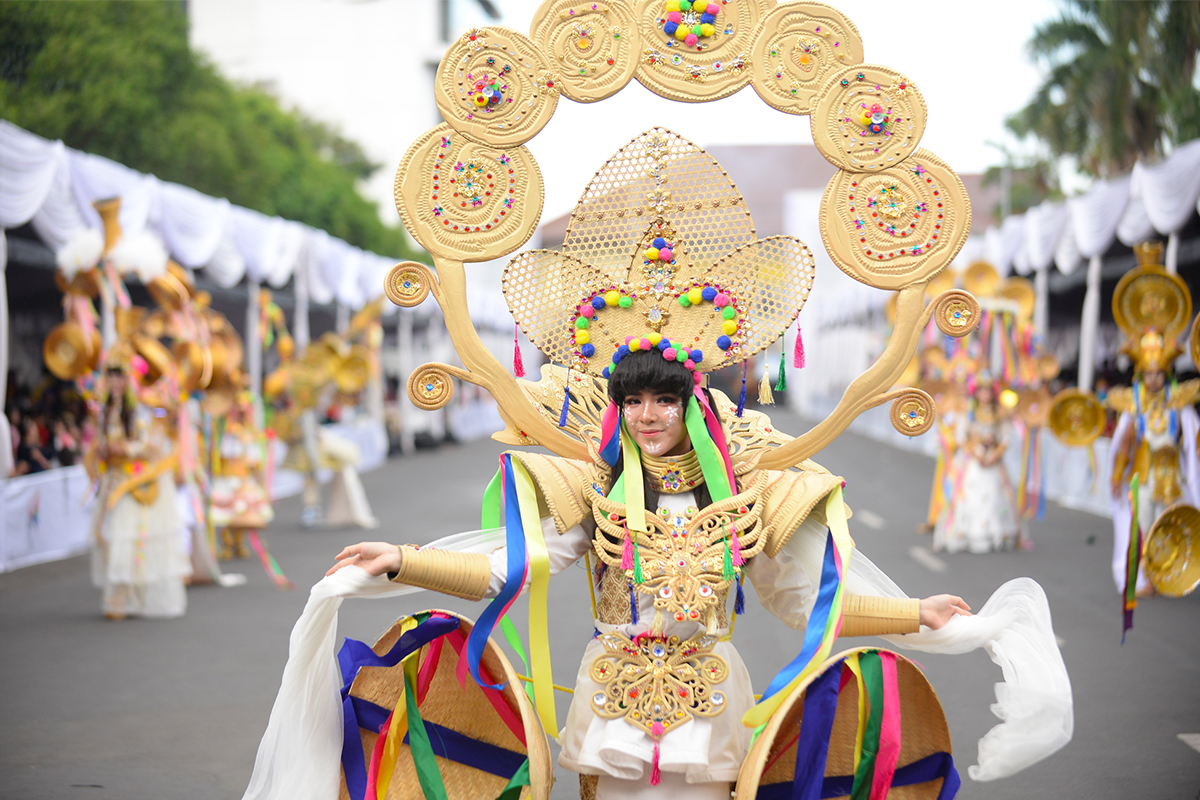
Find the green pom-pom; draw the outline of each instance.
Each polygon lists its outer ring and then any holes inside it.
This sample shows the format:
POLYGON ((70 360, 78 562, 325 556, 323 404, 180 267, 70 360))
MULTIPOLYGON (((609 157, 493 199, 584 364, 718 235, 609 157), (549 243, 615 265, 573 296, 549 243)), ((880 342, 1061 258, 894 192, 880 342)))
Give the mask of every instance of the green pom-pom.
POLYGON ((618 305, 622 308, 629 308, 632 303, 632 299, 627 296, 623 296, 618 300, 618 305))
POLYGON ((727 320, 731 320, 736 317, 736 313, 735 309, 731 306, 727 306, 722 309, 722 315, 723 319, 727 320))
POLYGON ((686 293, 679 296, 678 300, 680 305, 685 308, 690 306, 691 302, 686 293))
POLYGON ((579 329, 586 329, 589 324, 589 320, 585 317, 578 317, 575 322, 575 326, 579 329))
POLYGON ((681 363, 686 362, 690 356, 689 351, 685 348, 681 347, 677 349, 676 360, 681 363))
POLYGON ((692 26, 691 32, 698 37, 702 36, 702 26, 699 24, 692 26))
POLYGON ((679 5, 679 10, 683 12, 691 11, 692 7, 692 3, 688 0, 680 0, 679 5))

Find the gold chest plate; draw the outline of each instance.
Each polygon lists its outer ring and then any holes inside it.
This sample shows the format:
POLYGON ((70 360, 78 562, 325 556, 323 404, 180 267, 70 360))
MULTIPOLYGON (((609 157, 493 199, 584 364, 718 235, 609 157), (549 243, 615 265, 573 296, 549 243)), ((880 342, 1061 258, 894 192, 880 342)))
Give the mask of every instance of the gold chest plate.
POLYGON ((711 717, 720 714, 728 703, 725 693, 713 687, 729 676, 728 662, 711 652, 717 641, 714 636, 702 635, 683 640, 679 636, 661 637, 642 635, 631 639, 617 632, 600 636, 605 652, 594 659, 589 672, 591 679, 601 686, 590 699, 593 711, 602 718, 613 719, 622 718, 656 738, 697 716, 711 717))

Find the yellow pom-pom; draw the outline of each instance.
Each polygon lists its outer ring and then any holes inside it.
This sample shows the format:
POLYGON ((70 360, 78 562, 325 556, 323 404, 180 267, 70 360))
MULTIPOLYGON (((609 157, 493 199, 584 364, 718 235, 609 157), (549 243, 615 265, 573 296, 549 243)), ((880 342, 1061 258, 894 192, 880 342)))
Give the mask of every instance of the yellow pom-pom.
POLYGON ((605 301, 608 306, 617 306, 621 297, 620 292, 613 290, 609 290, 604 297, 605 301))
POLYGON ((659 249, 652 247, 645 249, 644 253, 646 260, 653 261, 657 261, 659 258, 659 249))
POLYGON ((700 25, 701 31, 701 35, 705 37, 709 37, 713 36, 715 32, 715 28, 713 25, 705 23, 700 25))
POLYGON ((865 127, 872 123, 871 116, 868 112, 864 111, 861 115, 859 121, 861 125, 865 127))
POLYGON ((680 11, 680 5, 679 0, 666 0, 665 5, 665 10, 667 13, 680 11))
POLYGON ((738 326, 736 320, 726 320, 722 322, 722 329, 723 333, 730 336, 734 335, 737 331, 738 326))
POLYGON ((686 293, 691 304, 698 305, 703 301, 702 290, 695 286, 686 293))
POLYGON ((690 28, 683 25, 678 25, 680 26, 676 29, 675 36, 679 40, 684 40, 690 32, 690 28))
POLYGON ((656 332, 650 332, 646 337, 650 342, 653 346, 657 347, 663 338, 661 334, 656 332))
POLYGON ((577 329, 575 333, 575 344, 581 346, 590 342, 590 336, 587 330, 581 329, 577 329))
POLYGON ((631 352, 637 352, 640 348, 640 340, 636 338, 630 340, 628 346, 631 352))

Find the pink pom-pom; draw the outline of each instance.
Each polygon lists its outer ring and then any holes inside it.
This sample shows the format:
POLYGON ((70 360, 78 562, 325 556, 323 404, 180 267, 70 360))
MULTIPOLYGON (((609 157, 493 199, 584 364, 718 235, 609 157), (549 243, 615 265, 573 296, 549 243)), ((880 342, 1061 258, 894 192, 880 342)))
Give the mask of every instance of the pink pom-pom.
POLYGON ((627 336, 625 339, 624 344, 629 345, 631 341, 632 341, 634 337, 632 336, 627 336))
POLYGON ((731 297, 726 293, 722 292, 717 294, 713 301, 716 306, 722 308, 731 304, 731 297))
POLYGON ((694 371, 696 366, 695 362, 689 358, 684 363, 685 368, 689 370, 694 371))
POLYGON ((677 352, 675 348, 670 347, 663 351, 662 351, 664 359, 668 361, 676 361, 677 352))
POLYGON ((589 304, 583 306, 580 310, 580 315, 588 319, 592 319, 595 314, 595 309, 589 304))
POLYGON ((698 38, 694 33, 689 33, 685 38, 685 44, 688 46, 694 46, 698 43, 698 38))
POLYGON ((640 340, 640 345, 641 349, 646 351, 653 350, 654 346, 647 337, 640 340))
POLYGON ((720 10, 720 5, 713 3, 709 3, 705 9, 706 13, 714 16, 718 14, 720 10))
POLYGON ((659 250, 659 260, 668 262, 673 259, 673 252, 669 249, 664 248, 659 250))
POLYGON ((693 379, 694 383, 698 386, 703 382, 703 377, 702 373, 698 372, 693 372, 693 379))
POLYGON ((139 376, 143 377, 149 372, 149 364, 139 355, 134 355, 131 359, 131 365, 133 369, 139 376))
POLYGON ((682 15, 680 11, 676 11, 668 13, 667 17, 668 21, 673 22, 678 24, 682 22, 682 15))

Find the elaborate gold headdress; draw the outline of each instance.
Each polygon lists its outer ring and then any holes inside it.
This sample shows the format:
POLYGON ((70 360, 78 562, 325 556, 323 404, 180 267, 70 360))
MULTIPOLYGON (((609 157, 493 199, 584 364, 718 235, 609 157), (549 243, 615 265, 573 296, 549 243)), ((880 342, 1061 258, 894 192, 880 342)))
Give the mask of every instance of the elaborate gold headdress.
POLYGON ((1190 292, 1185 282, 1176 275, 1168 273, 1160 263, 1161 242, 1146 242, 1134 247, 1139 266, 1122 277, 1114 291, 1113 310, 1115 321, 1126 337, 1122 350, 1133 359, 1136 373, 1148 371, 1167 371, 1181 351, 1176 341, 1191 319, 1192 302, 1190 292))

